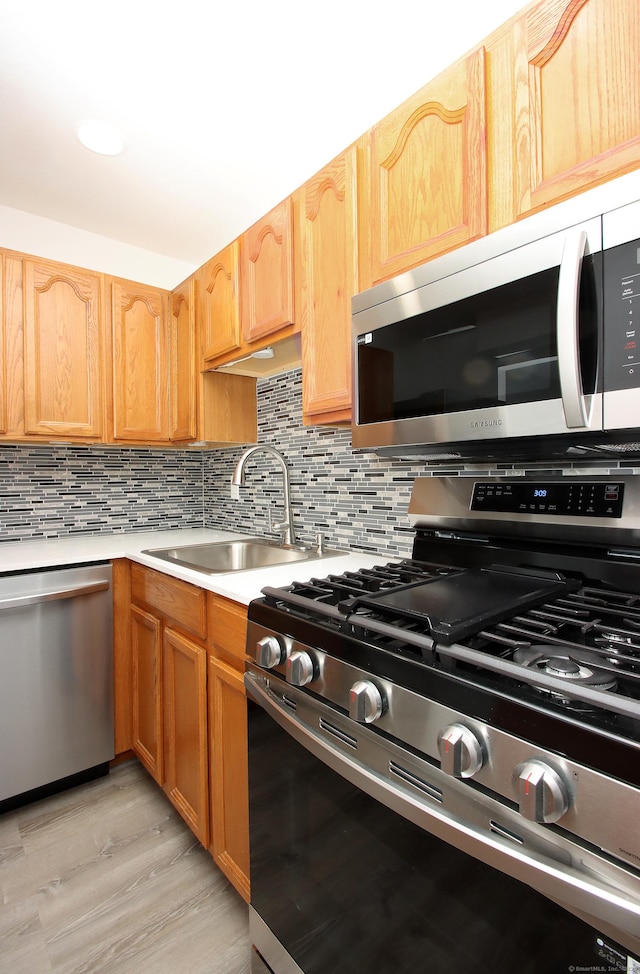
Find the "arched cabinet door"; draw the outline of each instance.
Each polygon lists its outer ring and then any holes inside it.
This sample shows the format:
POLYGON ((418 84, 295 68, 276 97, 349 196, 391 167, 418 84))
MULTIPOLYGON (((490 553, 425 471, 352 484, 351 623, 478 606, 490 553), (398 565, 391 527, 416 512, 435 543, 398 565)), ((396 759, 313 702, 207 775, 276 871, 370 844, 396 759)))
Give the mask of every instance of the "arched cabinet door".
POLYGON ((290 196, 277 206, 241 236, 241 310, 242 334, 245 342, 251 342, 276 332, 294 323, 293 266, 293 209, 290 196))
POLYGON ((190 279, 175 290, 171 293, 169 322, 170 354, 170 385, 169 390, 170 410, 169 436, 172 441, 188 441, 196 438, 196 365, 195 338, 195 281, 190 279))
POLYGON ((306 423, 351 421, 351 296, 358 292, 357 161, 357 147, 353 146, 326 166, 300 189, 296 198, 296 309, 301 331, 302 355, 303 415, 306 423))
POLYGON ((104 354, 102 334, 102 284, 100 274, 52 262, 26 258, 23 263, 24 319, 25 433, 56 437, 99 439, 103 436, 102 358, 104 354))
POLYGON ((529 10, 513 25, 515 85, 516 214, 523 215, 640 166, 640 4, 626 0, 546 0, 529 10))
POLYGON ((239 255, 239 241, 236 240, 207 262, 198 273, 198 312, 201 340, 201 358, 205 364, 228 352, 233 351, 241 346, 240 319, 239 255))
POLYGON ((361 285, 363 289, 418 265, 433 257, 485 234, 487 225, 485 50, 481 47, 447 69, 391 113, 370 131, 366 156, 361 217, 363 256, 360 266, 361 285))
POLYGON ((169 343, 167 317, 168 293, 154 288, 123 281, 112 281, 111 286, 111 309, 114 358, 113 393, 113 426, 114 440, 127 440, 147 442, 169 441, 169 343))

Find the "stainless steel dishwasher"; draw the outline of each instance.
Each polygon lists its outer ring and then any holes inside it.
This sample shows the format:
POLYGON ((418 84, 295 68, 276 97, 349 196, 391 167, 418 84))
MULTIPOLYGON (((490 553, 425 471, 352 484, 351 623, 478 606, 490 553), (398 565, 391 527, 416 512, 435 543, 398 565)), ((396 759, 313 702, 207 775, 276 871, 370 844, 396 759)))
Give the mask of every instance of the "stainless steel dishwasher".
POLYGON ((113 702, 112 565, 103 563, 0 575, 0 810, 108 771, 108 762, 114 755, 113 702))

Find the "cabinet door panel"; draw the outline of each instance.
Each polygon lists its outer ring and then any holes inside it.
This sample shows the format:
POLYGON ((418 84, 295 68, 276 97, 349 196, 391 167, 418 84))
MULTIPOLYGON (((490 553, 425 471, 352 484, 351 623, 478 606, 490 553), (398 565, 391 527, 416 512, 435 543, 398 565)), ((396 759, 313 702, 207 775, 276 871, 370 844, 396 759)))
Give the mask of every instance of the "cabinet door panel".
POLYGON ((239 242, 235 241, 206 263, 199 273, 198 315, 200 324, 202 357, 205 363, 240 347, 241 343, 240 316, 239 258, 239 242))
POLYGON ((367 287, 401 272, 486 233, 487 213, 485 76, 485 51, 481 48, 448 69, 409 99, 372 129, 365 169, 366 183, 362 211, 366 266, 360 268, 362 286, 367 287))
POLYGON ((210 655, 209 660, 209 702, 212 808, 212 848, 214 859, 246 901, 249 902, 249 833, 248 810, 248 749, 246 696, 242 673, 210 655))
POLYGON ((101 438, 103 430, 101 367, 103 348, 101 338, 101 280, 99 275, 49 262, 24 260, 24 343, 25 391, 25 433, 54 436, 101 438))
POLYGON ((351 296, 358 292, 356 182, 357 158, 355 145, 311 179, 301 190, 298 208, 298 228, 296 274, 296 305, 302 340, 303 414, 310 421, 318 415, 338 421, 349 421, 351 412, 351 296))
POLYGON ((294 323, 293 294, 293 224, 292 201, 288 197, 244 234, 241 241, 241 300, 242 330, 244 339, 249 342, 274 333, 281 328, 294 323))
POLYGON ((519 45, 516 50, 516 76, 524 80, 528 91, 518 99, 524 110, 519 113, 516 171, 519 215, 544 206, 640 165, 640 57, 640 5, 623 0, 546 0, 528 11, 514 29, 519 45))
POLYGON ((196 370, 195 347, 195 282, 191 280, 172 292, 171 298, 169 323, 170 335, 170 423, 169 436, 172 441, 188 441, 196 438, 196 370))
POLYGON ((112 282, 112 319, 114 358, 114 439, 152 441, 168 441, 168 387, 169 365, 166 292, 122 282, 112 282))
POLYGON ((207 735, 207 654, 205 649, 196 645, 172 629, 165 629, 164 646, 165 758, 165 788, 172 801, 201 843, 206 847, 209 843, 209 809, 207 735))
POLYGON ((154 779, 161 785, 163 780, 163 719, 161 677, 162 671, 162 625, 160 620, 132 605, 131 610, 131 647, 133 666, 133 750, 154 779))

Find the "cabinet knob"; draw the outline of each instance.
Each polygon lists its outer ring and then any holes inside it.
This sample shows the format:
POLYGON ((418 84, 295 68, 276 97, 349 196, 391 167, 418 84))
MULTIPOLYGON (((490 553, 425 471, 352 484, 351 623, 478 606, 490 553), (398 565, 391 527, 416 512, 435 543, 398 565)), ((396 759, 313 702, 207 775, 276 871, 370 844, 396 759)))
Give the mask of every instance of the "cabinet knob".
POLYGON ((351 688, 349 694, 349 706, 348 711, 351 718, 361 723, 371 723, 378 719, 383 712, 384 704, 382 694, 375 684, 367 680, 358 680, 351 688))
POLYGON ((461 724, 456 723, 449 726, 438 736, 438 748, 440 756, 442 770, 456 778, 471 778, 482 768, 485 761, 484 749, 482 743, 473 731, 461 724))
POLYGON ((519 765, 514 772, 514 782, 519 802, 519 811, 525 818, 540 823, 552 823, 558 821, 569 809, 571 802, 569 789, 558 773, 551 767, 540 761, 532 760, 519 765))

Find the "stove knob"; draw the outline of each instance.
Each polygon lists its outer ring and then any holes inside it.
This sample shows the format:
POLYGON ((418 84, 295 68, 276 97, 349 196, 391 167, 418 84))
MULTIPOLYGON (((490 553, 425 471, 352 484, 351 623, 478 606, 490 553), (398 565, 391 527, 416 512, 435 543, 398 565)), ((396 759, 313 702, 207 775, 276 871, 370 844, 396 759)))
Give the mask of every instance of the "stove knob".
POLYGON ((569 809, 571 798, 568 787, 556 771, 541 761, 532 760, 519 765, 514 772, 514 782, 519 800, 519 811, 526 818, 539 823, 553 823, 559 820, 569 809))
POLYGON ((372 723, 382 715, 384 708, 384 701, 380 691, 371 681, 361 680, 353 684, 349 693, 349 717, 361 723, 372 723))
POLYGON ((302 687, 308 684, 314 677, 314 665, 310 654, 304 651, 295 651, 286 659, 286 680, 290 685, 302 687))
POLYGON ((289 654, 289 648, 288 641, 281 642, 277 636, 273 635, 269 635, 258 640, 255 647, 254 658, 256 664, 263 668, 270 669, 284 662, 289 654))
POLYGON ((438 737, 438 745, 441 761, 441 767, 444 772, 456 778, 469 778, 474 776, 483 766, 485 759, 484 751, 482 743, 473 731, 461 724, 457 723, 447 727, 438 737))

